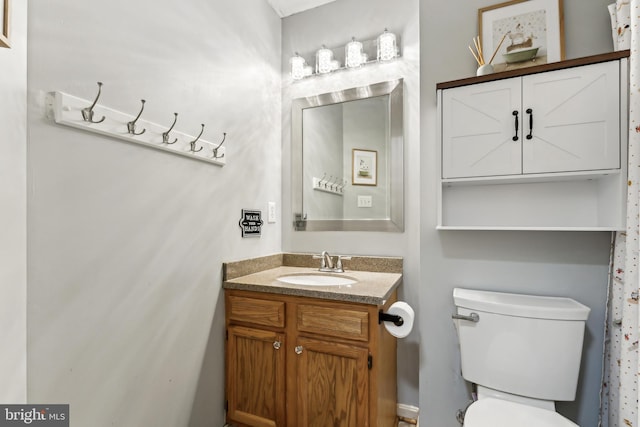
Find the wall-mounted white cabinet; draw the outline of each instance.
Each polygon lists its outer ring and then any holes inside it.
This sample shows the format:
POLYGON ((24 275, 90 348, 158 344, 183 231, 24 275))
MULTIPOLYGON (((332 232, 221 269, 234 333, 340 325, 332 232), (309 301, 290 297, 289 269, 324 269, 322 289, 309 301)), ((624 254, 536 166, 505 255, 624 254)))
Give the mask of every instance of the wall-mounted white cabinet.
POLYGON ((439 136, 441 141, 441 159, 438 214, 438 229, 608 230, 624 229, 625 221, 627 125, 627 59, 617 53, 570 61, 438 85, 439 136))

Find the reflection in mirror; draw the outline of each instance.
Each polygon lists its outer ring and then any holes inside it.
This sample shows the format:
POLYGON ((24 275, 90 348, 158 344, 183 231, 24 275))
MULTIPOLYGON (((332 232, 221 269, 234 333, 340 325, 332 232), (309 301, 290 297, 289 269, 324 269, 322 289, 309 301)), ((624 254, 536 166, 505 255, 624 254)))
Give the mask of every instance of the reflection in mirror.
POLYGON ((294 100, 292 115, 292 196, 296 230, 318 231, 322 230, 385 231, 403 231, 403 158, 402 79, 364 87, 294 100))

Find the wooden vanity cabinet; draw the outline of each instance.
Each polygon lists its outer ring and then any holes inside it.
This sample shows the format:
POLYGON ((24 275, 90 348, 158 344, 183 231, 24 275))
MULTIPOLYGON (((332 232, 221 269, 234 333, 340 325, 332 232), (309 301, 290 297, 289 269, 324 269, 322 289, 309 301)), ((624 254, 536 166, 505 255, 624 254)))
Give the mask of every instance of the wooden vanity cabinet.
POLYGON ((226 362, 227 422, 237 427, 327 427, 396 427, 396 340, 378 322, 378 311, 387 308, 396 299, 395 294, 382 306, 237 290, 225 290, 227 339, 226 362))

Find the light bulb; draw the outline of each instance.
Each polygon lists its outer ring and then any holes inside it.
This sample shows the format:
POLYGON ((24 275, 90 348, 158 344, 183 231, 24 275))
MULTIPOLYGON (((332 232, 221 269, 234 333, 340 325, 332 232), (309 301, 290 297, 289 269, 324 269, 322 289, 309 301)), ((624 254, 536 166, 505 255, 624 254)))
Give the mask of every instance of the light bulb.
POLYGON ((383 61, 390 60, 396 58, 397 54, 396 38, 395 34, 391 33, 385 28, 384 32, 378 37, 377 42, 378 45, 377 50, 377 56, 379 61, 383 61))
POLYGON ((363 47, 362 43, 358 41, 353 37, 351 42, 347 43, 345 47, 345 66, 348 68, 356 68, 361 66, 364 62, 363 47))
POLYGON ((329 49, 328 49, 323 45, 321 49, 316 52, 316 73, 323 74, 330 73, 335 65, 331 63, 335 60, 333 60, 333 52, 329 49))
POLYGON ((291 71, 291 77, 295 80, 299 80, 305 77, 305 69, 306 63, 305 59, 296 52, 294 56, 290 59, 291 71))

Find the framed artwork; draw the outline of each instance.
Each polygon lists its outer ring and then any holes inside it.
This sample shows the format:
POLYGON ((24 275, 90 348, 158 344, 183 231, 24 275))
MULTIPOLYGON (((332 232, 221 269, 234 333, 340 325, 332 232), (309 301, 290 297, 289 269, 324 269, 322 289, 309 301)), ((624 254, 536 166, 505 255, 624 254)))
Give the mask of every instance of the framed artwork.
POLYGON ((559 61, 565 59, 564 48, 564 33, 562 0, 513 0, 478 9, 478 28, 481 41, 482 51, 487 55, 486 60, 496 51, 493 64, 496 72, 526 67, 559 61))
POLYGON ((10 48, 10 41, 9 37, 10 33, 10 0, 0 0, 0 47, 10 48))
POLYGON ((377 150, 352 149, 352 185, 362 185, 377 186, 377 150))

